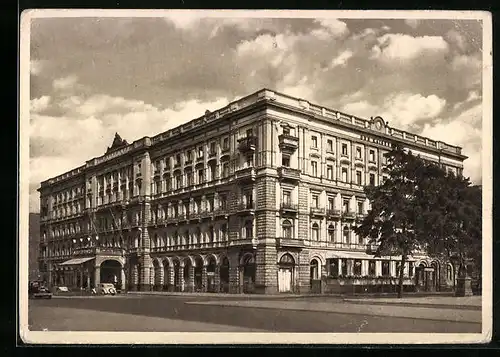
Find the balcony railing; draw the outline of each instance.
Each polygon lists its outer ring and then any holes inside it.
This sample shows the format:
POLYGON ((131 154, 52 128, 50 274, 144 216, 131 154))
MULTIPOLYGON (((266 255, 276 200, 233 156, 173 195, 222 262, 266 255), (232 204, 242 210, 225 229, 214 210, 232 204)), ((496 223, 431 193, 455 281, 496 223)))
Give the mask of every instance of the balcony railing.
POLYGON ((284 237, 279 237, 281 238, 277 238, 276 242, 278 247, 304 247, 304 241, 303 239, 284 237))
POLYGON ((299 140, 297 137, 287 134, 282 134, 278 136, 279 140, 279 146, 281 150, 286 152, 293 153, 298 148, 298 144, 299 140))
POLYGON ((235 171, 235 179, 240 182, 245 181, 254 181, 255 179, 255 171, 254 167, 247 167, 235 171))
POLYGON ((300 178, 301 171, 299 169, 295 169, 288 167, 283 166, 278 168, 278 173, 279 177, 283 180, 287 180, 298 181, 300 178))
POLYGON ((181 244, 158 247, 151 248, 151 252, 156 253, 171 252, 176 251, 197 250, 215 248, 222 248, 227 247, 228 243, 227 241, 220 241, 216 242, 212 242, 194 243, 181 244))
POLYGON ((325 215, 325 209, 323 208, 315 207, 311 207, 310 210, 311 215, 325 215))
POLYGON ((350 212, 342 212, 342 218, 347 219, 355 219, 356 217, 356 213, 354 212, 348 211, 350 212))
POLYGON ((249 137, 245 137, 238 140, 238 147, 240 151, 245 152, 251 151, 255 151, 257 143, 257 137, 255 136, 247 136, 249 137))
POLYGON ((257 244, 257 239, 252 237, 245 237, 247 238, 242 238, 234 239, 230 241, 230 246, 250 246, 248 245, 256 246, 257 244))
POLYGON ((119 247, 84 247, 80 248, 74 248, 72 254, 74 256, 92 255, 99 254, 122 256, 124 253, 124 249, 119 247))
POLYGON ((330 217, 334 218, 338 218, 342 215, 341 214, 340 210, 336 209, 327 209, 327 216, 330 217))
POLYGON ((255 206, 253 202, 249 202, 245 203, 240 203, 237 207, 237 209, 238 213, 247 213, 251 212, 255 210, 255 206))
POLYGON ((298 210, 298 204, 286 202, 282 203, 281 204, 281 209, 282 211, 293 212, 297 212, 298 210))

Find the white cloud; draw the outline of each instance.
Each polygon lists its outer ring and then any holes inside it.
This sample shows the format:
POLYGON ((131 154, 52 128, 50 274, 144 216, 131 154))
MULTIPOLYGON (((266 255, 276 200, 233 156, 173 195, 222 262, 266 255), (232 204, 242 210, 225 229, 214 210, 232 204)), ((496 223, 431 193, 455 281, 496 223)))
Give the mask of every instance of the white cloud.
POLYGON ((189 11, 184 11, 180 12, 175 12, 164 17, 164 20, 173 24, 177 28, 182 30, 186 30, 194 28, 200 21, 200 20, 204 18, 199 12, 189 11))
POLYGON ((319 24, 325 29, 326 29, 331 36, 335 37, 339 37, 348 33, 349 31, 346 23, 336 19, 318 19, 314 21, 319 24))
POLYGON ((37 76, 40 75, 44 67, 45 66, 44 61, 38 60, 30 60, 30 74, 37 76))
POLYGON ((353 52, 350 50, 344 50, 343 52, 339 54, 336 58, 333 59, 331 63, 330 68, 333 68, 339 66, 346 66, 347 63, 349 59, 353 56, 353 52))
POLYGON ((56 78, 53 82, 53 88, 56 90, 62 90, 62 91, 66 90, 71 89, 77 84, 78 78, 76 75, 71 75, 69 76, 57 79, 56 78))
POLYGON ((480 104, 461 112, 452 121, 446 122, 441 121, 425 125, 422 131, 421 135, 429 137, 436 140, 440 140, 449 144, 459 146, 463 148, 462 153, 468 157, 464 163, 464 175, 469 176, 474 183, 480 184, 482 163, 482 157, 481 153, 482 149, 482 133, 481 129, 482 115, 482 105, 480 104))
POLYGON ((30 113, 37 113, 43 111, 47 109, 51 100, 51 96, 43 96, 39 98, 35 98, 30 101, 30 113))
POLYGON ((426 97, 419 94, 403 93, 398 94, 392 94, 386 97, 383 102, 379 105, 371 103, 366 100, 362 100, 352 103, 348 103, 343 106, 342 110, 348 114, 352 114, 360 117, 367 118, 374 116, 382 116, 385 120, 390 122, 390 126, 397 128, 407 129, 415 123, 421 120, 434 118, 442 112, 446 104, 446 100, 438 97, 435 95, 430 95, 426 97))
POLYGON ((466 49, 466 43, 464 37, 458 32, 454 30, 451 30, 446 33, 445 37, 448 42, 456 45, 462 51, 466 49))
POLYGON ((406 24, 414 29, 415 29, 419 26, 420 22, 420 20, 416 19, 406 19, 405 22, 406 24))
POLYGON ((372 49, 372 58, 379 58, 389 60, 408 60, 413 59, 423 54, 439 53, 443 54, 448 51, 448 43, 440 36, 429 36, 415 37, 403 34, 385 34, 378 38, 378 45, 375 45, 372 49))

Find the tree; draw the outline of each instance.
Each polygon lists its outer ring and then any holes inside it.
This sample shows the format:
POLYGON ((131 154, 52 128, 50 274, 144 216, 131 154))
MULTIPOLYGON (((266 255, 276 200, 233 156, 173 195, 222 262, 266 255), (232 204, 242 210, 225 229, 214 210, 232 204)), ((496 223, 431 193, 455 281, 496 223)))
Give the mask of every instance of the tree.
POLYGON ((365 218, 354 230, 359 236, 369 239, 370 244, 376 244, 377 248, 374 255, 379 257, 386 255, 401 255, 401 261, 398 273, 398 297, 402 298, 404 277, 404 268, 409 256, 421 247, 415 227, 420 211, 418 204, 418 193, 420 181, 432 174, 436 174, 426 162, 398 145, 394 145, 392 150, 385 155, 388 162, 385 171, 389 176, 380 186, 365 186, 364 191, 371 204, 371 208, 365 218))
POLYGON ((445 173, 432 180, 425 181, 425 190, 420 191, 419 204, 421 212, 418 218, 417 229, 419 235, 418 239, 423 242, 428 255, 455 261, 458 268, 458 278, 466 278, 468 274, 467 269, 471 260, 480 271, 481 263, 482 229, 482 191, 480 186, 472 186, 469 179, 449 173, 445 173))

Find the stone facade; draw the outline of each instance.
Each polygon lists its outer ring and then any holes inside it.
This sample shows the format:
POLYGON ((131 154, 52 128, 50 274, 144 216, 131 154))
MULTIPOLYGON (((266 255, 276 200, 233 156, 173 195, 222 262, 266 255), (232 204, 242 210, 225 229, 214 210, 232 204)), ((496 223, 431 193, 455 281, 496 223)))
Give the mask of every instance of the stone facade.
MULTIPOLYGON (((105 155, 90 160, 83 166, 41 183, 40 268, 50 285, 68 284, 88 289, 103 282, 111 282, 125 290, 206 291, 237 293, 321 293, 368 285, 390 286, 396 276, 397 257, 374 258, 368 253, 369 245, 354 234, 352 228, 370 209, 363 193, 363 185, 378 184, 383 178, 384 154, 395 140, 429 159, 438 161, 460 175, 465 157, 459 148, 391 128, 379 117, 367 121, 268 90, 262 90, 219 110, 151 138, 146 137, 129 144, 116 135, 105 155)), ((444 290, 455 284, 455 272, 445 264, 422 257, 413 257, 405 268, 406 285, 431 290, 444 290)))

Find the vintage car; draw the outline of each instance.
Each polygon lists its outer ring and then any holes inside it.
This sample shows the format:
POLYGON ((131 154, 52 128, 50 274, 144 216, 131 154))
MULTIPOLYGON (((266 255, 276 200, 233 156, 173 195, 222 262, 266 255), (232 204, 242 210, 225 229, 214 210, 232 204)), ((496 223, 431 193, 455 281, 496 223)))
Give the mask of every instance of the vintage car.
POLYGON ((40 298, 51 299, 52 297, 52 293, 44 286, 42 282, 34 281, 33 281, 29 283, 28 296, 33 299, 40 298))
POLYGON ((95 293, 98 295, 115 295, 117 292, 115 287, 114 284, 110 283, 100 283, 96 289, 95 288, 95 293))

